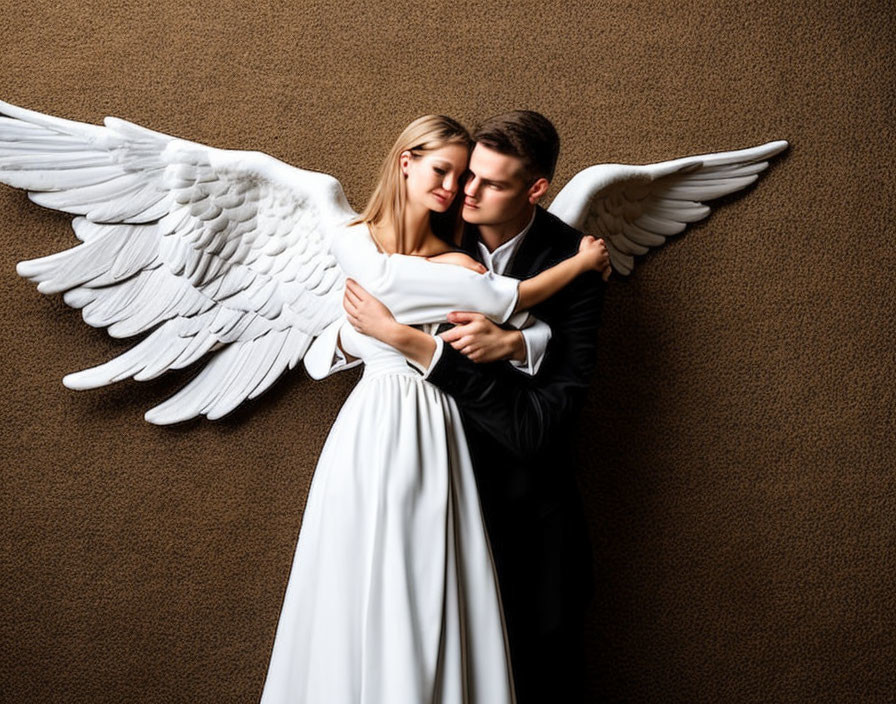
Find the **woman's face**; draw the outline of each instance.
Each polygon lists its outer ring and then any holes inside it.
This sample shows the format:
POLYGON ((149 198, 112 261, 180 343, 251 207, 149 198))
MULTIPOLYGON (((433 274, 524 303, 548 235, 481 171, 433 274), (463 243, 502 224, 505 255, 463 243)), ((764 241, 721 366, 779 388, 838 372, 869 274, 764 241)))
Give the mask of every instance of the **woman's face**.
POLYGON ((458 144, 449 144, 414 157, 410 152, 403 152, 400 158, 401 168, 406 180, 408 205, 420 205, 437 212, 443 212, 448 209, 459 191, 459 182, 467 167, 469 152, 465 146, 458 144))

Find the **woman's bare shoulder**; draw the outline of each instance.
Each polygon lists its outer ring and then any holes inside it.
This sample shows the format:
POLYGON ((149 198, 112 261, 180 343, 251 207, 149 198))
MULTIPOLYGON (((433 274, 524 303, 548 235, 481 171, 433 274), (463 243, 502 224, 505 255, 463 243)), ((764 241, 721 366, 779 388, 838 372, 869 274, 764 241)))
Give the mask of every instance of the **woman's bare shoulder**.
POLYGON ((438 263, 449 264, 463 267, 474 271, 478 273, 486 273, 487 269, 480 263, 465 253, 458 251, 450 250, 439 254, 427 257, 427 261, 438 263))

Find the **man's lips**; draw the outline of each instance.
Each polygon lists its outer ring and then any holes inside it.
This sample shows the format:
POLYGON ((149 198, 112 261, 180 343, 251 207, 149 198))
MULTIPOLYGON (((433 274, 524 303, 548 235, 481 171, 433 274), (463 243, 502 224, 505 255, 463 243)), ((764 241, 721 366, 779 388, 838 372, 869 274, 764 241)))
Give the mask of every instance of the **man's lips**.
POLYGON ((478 209, 478 205, 475 204, 469 201, 464 200, 464 207, 467 208, 474 209, 478 209))

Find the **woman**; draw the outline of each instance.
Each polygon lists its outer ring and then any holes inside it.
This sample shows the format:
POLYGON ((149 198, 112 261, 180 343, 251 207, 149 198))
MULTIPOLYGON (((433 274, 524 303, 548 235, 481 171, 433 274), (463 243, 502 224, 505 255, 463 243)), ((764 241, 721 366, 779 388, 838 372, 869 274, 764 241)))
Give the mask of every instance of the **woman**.
MULTIPOLYGON (((304 358, 313 377, 363 360, 365 373, 339 413, 320 457, 307 500, 300 534, 261 703, 296 702, 338 704, 511 703, 514 695, 498 588, 459 415, 453 401, 427 382, 394 349, 358 332, 344 318, 329 327, 304 358)), ((467 131, 449 117, 425 116, 405 128, 387 158, 376 190, 360 220, 334 235, 332 250, 346 274, 384 302, 400 323, 423 325, 431 334, 451 309, 477 310, 499 321, 550 296, 583 270, 598 267, 599 250, 589 237, 578 255, 525 282, 489 274, 433 233, 434 219, 449 212, 461 185, 471 144, 467 131)))

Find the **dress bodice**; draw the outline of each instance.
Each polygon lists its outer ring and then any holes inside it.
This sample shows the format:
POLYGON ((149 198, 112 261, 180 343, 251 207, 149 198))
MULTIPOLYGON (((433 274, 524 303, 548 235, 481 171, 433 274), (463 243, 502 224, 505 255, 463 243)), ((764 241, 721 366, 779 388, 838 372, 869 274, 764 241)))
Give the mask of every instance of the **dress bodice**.
MULTIPOLYGON (((481 274, 454 264, 431 262, 422 257, 379 252, 366 225, 362 225, 343 227, 332 235, 331 251, 347 277, 354 279, 369 293, 385 304, 398 322, 421 327, 433 335, 438 323, 445 321, 449 312, 458 310, 477 311, 502 324, 512 315, 517 301, 519 280, 490 273, 481 274)), ((346 352, 364 361, 368 373, 385 369, 414 373, 403 356, 390 346, 355 331, 343 316, 320 335, 305 356, 305 365, 312 377, 320 378, 336 370, 332 363, 338 338, 346 352)))

